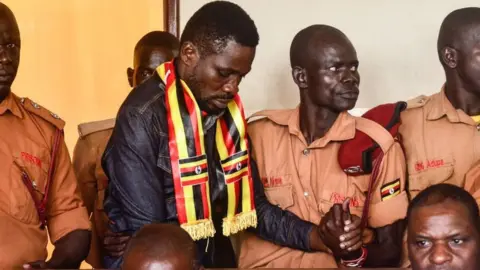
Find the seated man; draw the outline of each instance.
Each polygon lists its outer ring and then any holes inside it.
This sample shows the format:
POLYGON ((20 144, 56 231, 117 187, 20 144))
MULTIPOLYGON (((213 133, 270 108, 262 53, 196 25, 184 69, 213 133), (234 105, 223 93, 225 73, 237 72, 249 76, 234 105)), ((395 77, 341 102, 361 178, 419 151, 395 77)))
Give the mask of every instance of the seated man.
MULTIPOLYGON (((93 213, 91 221, 93 225, 91 249, 86 261, 92 266, 96 268, 103 268, 102 257, 106 254, 102 245, 102 241, 108 238, 108 233, 106 236, 107 219, 103 209, 103 199, 108 180, 101 166, 101 158, 114 127, 115 119, 104 120, 81 124, 78 127, 80 137, 76 144, 73 155, 73 162, 75 173, 78 179, 79 184, 89 215, 93 213)), ((137 43, 134 50, 133 68, 127 68, 127 76, 130 87, 135 87, 150 77, 155 72, 155 68, 161 64, 174 58, 178 54, 179 46, 179 41, 170 33, 159 31, 153 31, 143 36, 137 43)))
POLYGON ((408 210, 408 244, 409 256, 413 270, 441 269, 458 270, 480 269, 480 242, 479 219, 479 208, 470 194, 463 189, 449 184, 437 184, 429 187, 418 194, 416 198, 412 200, 408 210))
MULTIPOLYGON (((340 263, 346 266, 386 267, 396 266, 400 261, 403 224, 400 220, 405 218, 408 202, 405 190, 405 162, 401 147, 381 125, 367 119, 354 117, 347 112, 355 106, 359 92, 358 86, 360 81, 357 54, 350 40, 340 30, 324 25, 313 25, 300 31, 293 40, 290 50, 290 57, 293 79, 300 90, 300 105, 297 109, 259 112, 252 117, 265 117, 249 124, 248 129, 252 144, 253 152, 269 201, 313 224, 320 224, 320 233, 324 245, 320 252, 312 253, 279 246, 262 240, 252 234, 246 233, 241 243, 240 268, 260 267, 295 268, 336 268, 340 263), (360 130, 381 146, 383 153, 383 160, 378 157, 373 163, 377 169, 370 173, 361 173, 359 167, 343 168, 337 158, 343 146, 356 140, 360 130), (357 230, 344 230, 343 225, 353 224, 363 216, 367 222, 369 230, 375 237, 361 240, 357 230), (349 211, 339 203, 350 204, 352 220, 341 222, 341 216, 350 216, 349 211), (341 228, 337 232, 333 227, 341 228)), ((357 152, 355 145, 350 145, 349 152, 357 152)))
POLYGON ((182 270, 196 270, 201 268, 196 259, 196 254, 197 250, 195 244, 187 232, 178 226, 170 224, 150 224, 137 231, 130 241, 123 257, 124 259, 123 270, 135 270, 164 269, 173 270, 177 269, 182 270))

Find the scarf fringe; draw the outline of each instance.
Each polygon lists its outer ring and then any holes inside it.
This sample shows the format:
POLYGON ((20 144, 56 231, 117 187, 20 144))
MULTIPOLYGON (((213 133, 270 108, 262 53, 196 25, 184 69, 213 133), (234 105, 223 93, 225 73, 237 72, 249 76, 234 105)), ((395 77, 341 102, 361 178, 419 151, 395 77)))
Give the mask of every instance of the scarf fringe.
POLYGON ((238 214, 233 217, 228 218, 228 217, 223 219, 223 235, 225 236, 229 236, 233 234, 235 234, 248 228, 248 227, 252 227, 256 228, 257 226, 257 219, 256 210, 251 210, 253 211, 243 212, 238 214))
POLYGON ((202 219, 204 220, 198 220, 197 222, 196 220, 194 224, 181 224, 181 226, 191 237, 194 241, 195 241, 206 238, 213 237, 215 233, 215 230, 214 225, 212 220, 206 219, 202 219))

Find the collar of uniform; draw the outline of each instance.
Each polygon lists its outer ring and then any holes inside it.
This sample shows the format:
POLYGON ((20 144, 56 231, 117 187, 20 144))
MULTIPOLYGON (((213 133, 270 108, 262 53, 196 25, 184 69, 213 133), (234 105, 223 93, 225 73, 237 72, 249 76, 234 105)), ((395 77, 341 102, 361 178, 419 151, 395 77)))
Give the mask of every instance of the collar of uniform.
POLYGON ((460 122, 471 125, 475 125, 474 121, 469 117, 466 113, 459 109, 455 109, 451 103, 446 96, 444 89, 443 87, 440 92, 432 96, 429 102, 425 105, 427 110, 427 120, 434 121, 446 116, 448 120, 452 123, 456 123, 460 122))
POLYGON ((302 132, 301 132, 299 124, 299 107, 291 112, 290 117, 288 121, 289 132, 294 135, 301 139, 305 145, 308 145, 309 148, 321 148, 326 146, 329 142, 334 141, 343 141, 351 139, 355 137, 355 121, 354 117, 347 112, 343 112, 339 114, 333 125, 327 133, 323 137, 316 140, 309 145, 307 144, 302 132))
POLYGON ((18 98, 16 95, 10 92, 8 96, 0 103, 0 115, 4 115, 8 109, 13 115, 14 115, 20 118, 23 118, 23 115, 21 111, 17 102, 18 98))

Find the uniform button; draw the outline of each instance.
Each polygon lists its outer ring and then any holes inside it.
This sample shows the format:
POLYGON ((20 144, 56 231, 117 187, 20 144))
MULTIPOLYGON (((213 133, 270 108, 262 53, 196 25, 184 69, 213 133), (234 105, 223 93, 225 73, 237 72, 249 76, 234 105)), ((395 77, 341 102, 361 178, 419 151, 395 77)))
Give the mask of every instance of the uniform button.
POLYGON ((303 155, 307 156, 310 152, 310 150, 308 149, 304 149, 303 151, 303 155))
POLYGON ((309 193, 305 191, 304 194, 305 197, 308 197, 309 195, 309 193))

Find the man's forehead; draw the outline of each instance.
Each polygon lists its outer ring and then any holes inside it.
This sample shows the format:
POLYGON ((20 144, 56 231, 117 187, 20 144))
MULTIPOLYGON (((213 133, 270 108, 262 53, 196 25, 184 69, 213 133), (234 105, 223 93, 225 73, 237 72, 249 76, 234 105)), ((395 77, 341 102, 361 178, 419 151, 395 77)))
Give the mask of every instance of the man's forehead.
POLYGON ((152 62, 157 65, 161 64, 163 62, 170 60, 174 57, 174 52, 169 49, 165 47, 159 46, 147 46, 139 48, 135 51, 134 60, 134 66, 149 66, 152 62))
POLYGON ((348 39, 317 39, 310 43, 309 50, 308 49, 309 56, 313 59, 317 59, 320 63, 325 61, 329 62, 334 61, 347 61, 345 62, 357 61, 357 57, 355 49, 348 39))
POLYGON ((14 37, 19 37, 19 29, 17 24, 15 18, 9 15, 4 12, 0 12, 0 32, 2 36, 9 35, 7 36, 14 37))
POLYGON ((446 202, 448 203, 443 203, 419 207, 414 210, 409 221, 409 225, 410 231, 416 234, 422 234, 453 235, 459 233, 473 232, 474 225, 465 206, 457 202, 446 202))
POLYGON ((241 73, 245 73, 249 71, 253 60, 253 56, 255 55, 255 48, 250 47, 242 45, 232 40, 228 42, 226 47, 217 54, 214 53, 206 57, 206 60, 212 63, 216 66, 222 68, 228 68, 232 69, 241 73))

